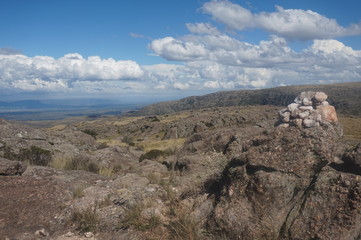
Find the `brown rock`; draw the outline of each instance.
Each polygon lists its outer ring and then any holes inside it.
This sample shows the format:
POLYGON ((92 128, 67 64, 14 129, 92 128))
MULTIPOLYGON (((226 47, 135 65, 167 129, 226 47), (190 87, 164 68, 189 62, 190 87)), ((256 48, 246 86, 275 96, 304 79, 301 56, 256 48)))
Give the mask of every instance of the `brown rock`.
POLYGON ((323 122, 336 123, 338 122, 336 111, 334 107, 335 106, 328 105, 324 106, 322 105, 317 108, 318 113, 321 115, 322 119, 323 122))
POLYGON ((27 166, 25 163, 17 161, 13 161, 2 158, 0 158, 0 175, 22 175, 22 173, 26 170, 27 166))

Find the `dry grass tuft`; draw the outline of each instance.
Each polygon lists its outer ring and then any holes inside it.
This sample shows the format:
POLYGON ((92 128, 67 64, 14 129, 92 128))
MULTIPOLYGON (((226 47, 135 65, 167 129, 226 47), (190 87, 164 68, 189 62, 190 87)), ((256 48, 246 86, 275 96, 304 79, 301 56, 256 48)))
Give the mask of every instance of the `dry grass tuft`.
POLYGON ((172 149, 176 149, 180 147, 185 143, 186 139, 187 138, 177 138, 179 139, 161 140, 151 140, 139 142, 136 142, 135 145, 137 147, 144 150, 145 152, 149 152, 151 150, 159 150, 164 151, 172 149))
POLYGON ((346 139, 357 140, 361 140, 361 117, 354 117, 356 116, 350 117, 345 117, 341 116, 343 117, 339 117, 339 121, 341 124, 344 130, 344 136, 346 139))

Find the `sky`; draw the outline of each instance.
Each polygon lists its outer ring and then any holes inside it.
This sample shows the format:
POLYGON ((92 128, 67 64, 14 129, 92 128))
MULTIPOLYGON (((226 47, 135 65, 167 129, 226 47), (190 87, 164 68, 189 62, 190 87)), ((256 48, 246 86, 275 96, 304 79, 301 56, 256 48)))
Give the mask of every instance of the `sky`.
POLYGON ((266 0, 134 0, 130 1, 106 0, 0 0, 0 98, 4 100, 19 99, 76 98, 89 97, 100 98, 165 100, 226 90, 264 88, 293 85, 335 83, 361 81, 361 1, 357 0, 266 0))

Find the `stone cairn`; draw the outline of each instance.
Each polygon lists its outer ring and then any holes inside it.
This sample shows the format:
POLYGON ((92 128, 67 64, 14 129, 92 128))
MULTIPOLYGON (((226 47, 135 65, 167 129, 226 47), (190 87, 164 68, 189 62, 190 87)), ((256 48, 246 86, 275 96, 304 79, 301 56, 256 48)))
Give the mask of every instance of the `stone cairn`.
POLYGON ((310 91, 306 92, 302 92, 294 101, 294 103, 289 104, 286 108, 279 111, 279 127, 283 127, 296 126, 300 128, 306 128, 317 127, 339 122, 338 121, 335 108, 326 101, 328 96, 323 92, 317 92, 310 91))

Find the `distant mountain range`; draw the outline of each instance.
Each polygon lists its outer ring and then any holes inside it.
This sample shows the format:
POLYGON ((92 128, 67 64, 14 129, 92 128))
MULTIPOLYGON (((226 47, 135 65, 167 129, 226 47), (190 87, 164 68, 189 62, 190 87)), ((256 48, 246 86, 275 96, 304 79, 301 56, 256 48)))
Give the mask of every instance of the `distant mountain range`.
POLYGON ((167 114, 187 110, 194 110, 213 107, 235 106, 258 105, 268 105, 285 106, 292 102, 300 92, 307 91, 323 91, 329 96, 328 101, 336 107, 337 111, 344 114, 361 115, 361 82, 354 82, 350 83, 346 83, 326 85, 312 85, 290 86, 256 90, 223 91, 202 96, 195 96, 184 98, 178 101, 163 102, 149 105, 132 114, 140 116, 143 115, 152 115, 167 114))

